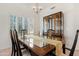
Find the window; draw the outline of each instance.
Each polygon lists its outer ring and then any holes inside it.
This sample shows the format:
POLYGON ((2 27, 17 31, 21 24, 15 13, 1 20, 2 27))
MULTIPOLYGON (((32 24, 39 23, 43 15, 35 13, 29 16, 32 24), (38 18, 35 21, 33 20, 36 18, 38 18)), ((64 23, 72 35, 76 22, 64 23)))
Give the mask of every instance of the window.
POLYGON ((16 29, 16 16, 12 16, 11 14, 10 19, 10 29, 13 29, 11 30, 16 29))
POLYGON ((13 29, 11 30, 16 29, 20 35, 21 33, 22 35, 22 31, 26 31, 24 32, 27 33, 28 27, 28 23, 26 18, 24 17, 17 17, 13 15, 11 15, 10 18, 10 29, 13 29))

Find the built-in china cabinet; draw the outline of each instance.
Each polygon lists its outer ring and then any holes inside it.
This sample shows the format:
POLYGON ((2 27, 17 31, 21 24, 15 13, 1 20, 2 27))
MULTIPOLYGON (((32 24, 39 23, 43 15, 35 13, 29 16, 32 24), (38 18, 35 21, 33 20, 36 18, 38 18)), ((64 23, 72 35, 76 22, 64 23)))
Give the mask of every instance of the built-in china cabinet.
POLYGON ((57 40, 61 40, 63 44, 63 53, 65 53, 65 46, 64 33, 64 14, 62 12, 58 12, 50 15, 46 15, 48 16, 43 17, 43 35, 49 37, 51 39, 53 39, 57 38, 57 40), (52 37, 53 37, 54 38, 52 38, 52 37))
POLYGON ((43 18, 43 35, 52 36, 53 37, 54 36, 58 36, 62 37, 63 36, 64 28, 63 13, 62 12, 58 12, 44 17, 43 18))

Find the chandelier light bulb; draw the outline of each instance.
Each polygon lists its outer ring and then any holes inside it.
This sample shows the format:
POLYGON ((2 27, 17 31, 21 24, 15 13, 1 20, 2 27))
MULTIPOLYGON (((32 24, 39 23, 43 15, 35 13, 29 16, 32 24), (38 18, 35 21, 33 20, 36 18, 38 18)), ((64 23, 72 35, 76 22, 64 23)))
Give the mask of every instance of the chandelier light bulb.
POLYGON ((33 6, 33 10, 35 13, 39 13, 42 9, 42 7, 38 6, 33 6))

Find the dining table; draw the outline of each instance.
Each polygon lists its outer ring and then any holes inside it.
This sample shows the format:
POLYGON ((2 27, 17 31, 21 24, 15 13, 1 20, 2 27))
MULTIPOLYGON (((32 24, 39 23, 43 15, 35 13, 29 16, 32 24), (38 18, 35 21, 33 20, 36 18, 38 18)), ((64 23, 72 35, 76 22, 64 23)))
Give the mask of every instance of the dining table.
POLYGON ((19 37, 19 43, 28 49, 30 50, 28 51, 30 51, 32 56, 45 56, 49 55, 49 53, 53 51, 55 48, 56 50, 56 54, 59 55, 59 52, 63 50, 61 50, 62 48, 62 42, 60 41, 55 40, 47 39, 47 37, 40 36, 36 35, 25 35, 25 39, 24 39, 21 37, 19 37), (53 44, 52 45, 52 43, 53 43, 53 44))

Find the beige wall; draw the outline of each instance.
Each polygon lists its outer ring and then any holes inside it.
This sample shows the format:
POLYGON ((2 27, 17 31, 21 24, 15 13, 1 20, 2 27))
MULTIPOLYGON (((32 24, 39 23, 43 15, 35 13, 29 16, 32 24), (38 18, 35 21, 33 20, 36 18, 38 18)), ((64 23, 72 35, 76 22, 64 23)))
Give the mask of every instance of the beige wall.
POLYGON ((40 32, 40 23, 39 14, 34 13, 34 34, 38 34, 39 36, 40 32))

